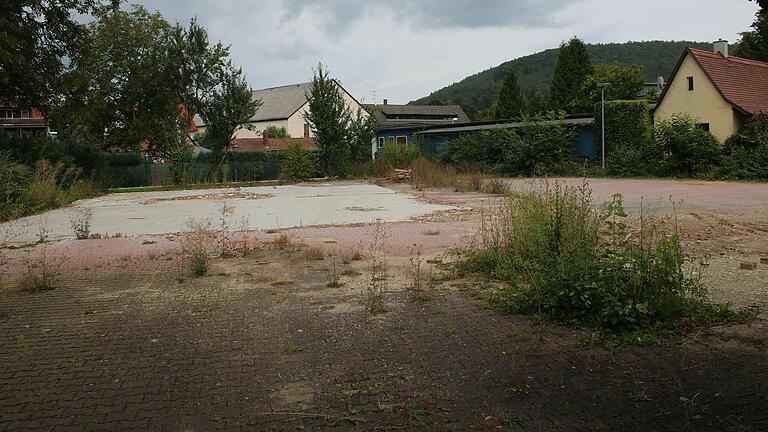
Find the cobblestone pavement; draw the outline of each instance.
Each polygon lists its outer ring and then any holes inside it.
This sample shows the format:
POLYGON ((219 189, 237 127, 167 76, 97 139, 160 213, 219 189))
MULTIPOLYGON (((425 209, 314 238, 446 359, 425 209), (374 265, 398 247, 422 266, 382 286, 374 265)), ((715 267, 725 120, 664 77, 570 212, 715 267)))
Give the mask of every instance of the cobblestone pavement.
MULTIPOLYGON (((581 345, 578 334, 561 327, 538 327, 527 318, 500 316, 484 309, 449 283, 435 287, 430 300, 417 299, 394 277, 385 300, 386 313, 373 317, 361 309, 366 275, 342 277, 343 288, 327 288, 333 259, 307 260, 303 250, 262 249, 245 258, 214 261, 209 277, 193 280, 174 270, 151 265, 152 260, 126 260, 124 266, 69 273, 59 289, 35 295, 5 290, 2 300, 3 317, 0 321, 0 431, 41 430, 141 430, 196 431, 219 430, 703 430, 765 430, 768 426, 768 372, 766 368, 766 323, 715 329, 664 347, 626 347, 613 351, 581 345)), ((364 272, 365 262, 353 262, 348 264, 364 272)), ((398 272, 396 259, 391 272, 398 272)))

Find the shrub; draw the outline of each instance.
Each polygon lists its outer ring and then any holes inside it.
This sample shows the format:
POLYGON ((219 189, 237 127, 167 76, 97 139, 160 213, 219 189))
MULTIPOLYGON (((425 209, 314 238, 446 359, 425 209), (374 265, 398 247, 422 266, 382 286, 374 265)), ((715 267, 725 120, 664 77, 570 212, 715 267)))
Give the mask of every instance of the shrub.
POLYGON ((317 165, 301 142, 291 142, 286 153, 281 169, 280 176, 282 180, 295 182, 300 181, 305 181, 311 179, 317 170, 317 165))
POLYGON ((697 279, 688 275, 684 270, 687 260, 682 251, 678 234, 661 232, 661 222, 642 218, 640 233, 629 233, 622 219, 626 218, 620 194, 598 212, 587 188, 564 188, 556 185, 551 189, 510 197, 498 218, 486 222, 478 244, 464 251, 464 260, 458 264, 458 270, 479 272, 507 282, 508 288, 494 292, 490 298, 498 307, 513 313, 538 313, 553 320, 618 332, 631 331, 659 326, 675 326, 680 318, 696 316, 699 311, 707 309, 704 290, 697 279))
POLYGON ((266 132, 269 137, 276 138, 290 138, 290 136, 287 132, 286 127, 268 126, 266 130, 266 132))
POLYGON ((17 163, 10 159, 10 154, 6 152, 0 152, 0 222, 9 220, 20 216, 21 210, 18 205, 18 203, 24 192, 31 178, 30 170, 27 166, 17 163))
POLYGON ((658 167, 658 174, 694 177, 709 173, 719 165, 720 159, 721 146, 717 139, 710 133, 698 127, 694 118, 686 114, 676 114, 670 119, 664 120, 657 124, 654 132, 656 144, 663 155, 658 167))
POLYGON ((84 240, 90 237, 93 212, 89 206, 78 211, 70 220, 71 226, 78 240, 84 240))
POLYGON ((387 143, 382 149, 377 152, 376 157, 376 163, 382 165, 388 169, 396 168, 399 169, 407 169, 411 163, 420 156, 420 151, 418 147, 413 145, 401 145, 393 143, 387 143))
POLYGON ((755 117, 737 134, 726 141, 723 151, 723 157, 720 176, 727 179, 739 179, 768 181, 768 115, 760 115, 755 117))
MULTIPOLYGON (((608 173, 612 175, 623 176, 630 176, 647 175, 651 172, 650 158, 652 138, 652 132, 650 110, 646 101, 638 100, 617 100, 605 102, 605 121, 606 161, 608 173)), ((602 130, 601 104, 595 104, 596 129, 599 134, 602 130)), ((599 154, 602 149, 598 149, 599 154)))

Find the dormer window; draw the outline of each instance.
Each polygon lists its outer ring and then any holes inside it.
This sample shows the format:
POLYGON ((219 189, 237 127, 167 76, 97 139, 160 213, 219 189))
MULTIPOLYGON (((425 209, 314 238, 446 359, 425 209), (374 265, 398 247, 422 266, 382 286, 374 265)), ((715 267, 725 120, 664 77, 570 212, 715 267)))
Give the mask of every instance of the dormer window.
POLYGON ((688 90, 691 91, 695 90, 694 89, 694 77, 692 76, 688 77, 687 78, 688 86, 688 90))

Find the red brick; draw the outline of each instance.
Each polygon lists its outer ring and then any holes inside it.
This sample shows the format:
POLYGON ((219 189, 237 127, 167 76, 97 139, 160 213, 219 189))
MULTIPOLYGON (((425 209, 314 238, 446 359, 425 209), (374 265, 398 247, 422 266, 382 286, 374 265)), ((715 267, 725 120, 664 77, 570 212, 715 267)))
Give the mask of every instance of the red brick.
POLYGON ((747 270, 756 270, 757 268, 757 263, 755 262, 742 262, 740 266, 740 269, 747 270))

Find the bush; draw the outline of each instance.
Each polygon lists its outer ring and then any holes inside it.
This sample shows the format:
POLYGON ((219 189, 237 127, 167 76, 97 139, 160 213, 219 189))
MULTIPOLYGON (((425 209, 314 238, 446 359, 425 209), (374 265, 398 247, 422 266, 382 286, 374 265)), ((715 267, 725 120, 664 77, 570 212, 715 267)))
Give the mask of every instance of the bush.
MULTIPOLYGON (((605 102, 605 128, 606 150, 606 163, 609 175, 626 177, 651 174, 652 132, 650 110, 646 101, 638 100, 619 100, 605 102)), ((601 104, 596 104, 595 109, 596 129, 598 133, 598 141, 602 128, 602 119, 601 104)))
POLYGON ((313 177, 317 170, 317 165, 310 155, 310 152, 305 149, 303 143, 299 142, 291 142, 285 155, 285 159, 282 164, 280 175, 281 180, 296 182, 309 180, 313 177))
POLYGON ((30 169, 27 166, 17 163, 10 158, 10 154, 6 152, 0 152, 0 222, 5 221, 19 217, 22 212, 18 204, 26 189, 31 177, 30 169))
POLYGON ((269 137, 276 138, 290 138, 290 136, 287 132, 286 127, 268 126, 265 132, 266 132, 269 137))
POLYGON ((705 292, 698 280, 684 271, 687 262, 677 232, 665 233, 661 231, 662 222, 644 217, 640 233, 629 233, 623 221, 625 215, 620 194, 598 212, 587 188, 563 188, 556 185, 553 189, 508 198, 507 204, 498 218, 486 223, 478 244, 464 251, 465 260, 458 264, 459 271, 479 272, 508 283, 508 288, 494 292, 490 298, 498 307, 513 313, 539 313, 553 320, 617 332, 631 331, 662 326, 675 327, 681 318, 698 316, 699 312, 709 307, 705 302, 705 292))
POLYGON ((693 177, 708 174, 714 170, 720 163, 721 145, 713 135, 697 126, 695 119, 686 114, 676 114, 670 119, 661 121, 656 127, 654 132, 656 144, 663 155, 658 163, 657 173, 663 175, 693 177))
POLYGON ((723 151, 723 157, 720 172, 720 177, 727 179, 757 180, 768 181, 768 115, 760 115, 754 117, 740 132, 726 141, 723 151))
POLYGON ((407 169, 410 164, 421 155, 418 147, 413 145, 401 145, 393 143, 387 143, 382 149, 377 152, 376 157, 376 163, 384 166, 389 169, 393 168, 400 169, 407 169))
POLYGON ((552 112, 544 116, 538 116, 528 121, 526 126, 518 130, 506 129, 499 129, 461 136, 445 144, 440 157, 442 162, 457 166, 474 164, 476 169, 488 170, 502 175, 525 176, 547 174, 572 174, 575 170, 575 154, 576 130, 564 123, 564 114, 552 112))

